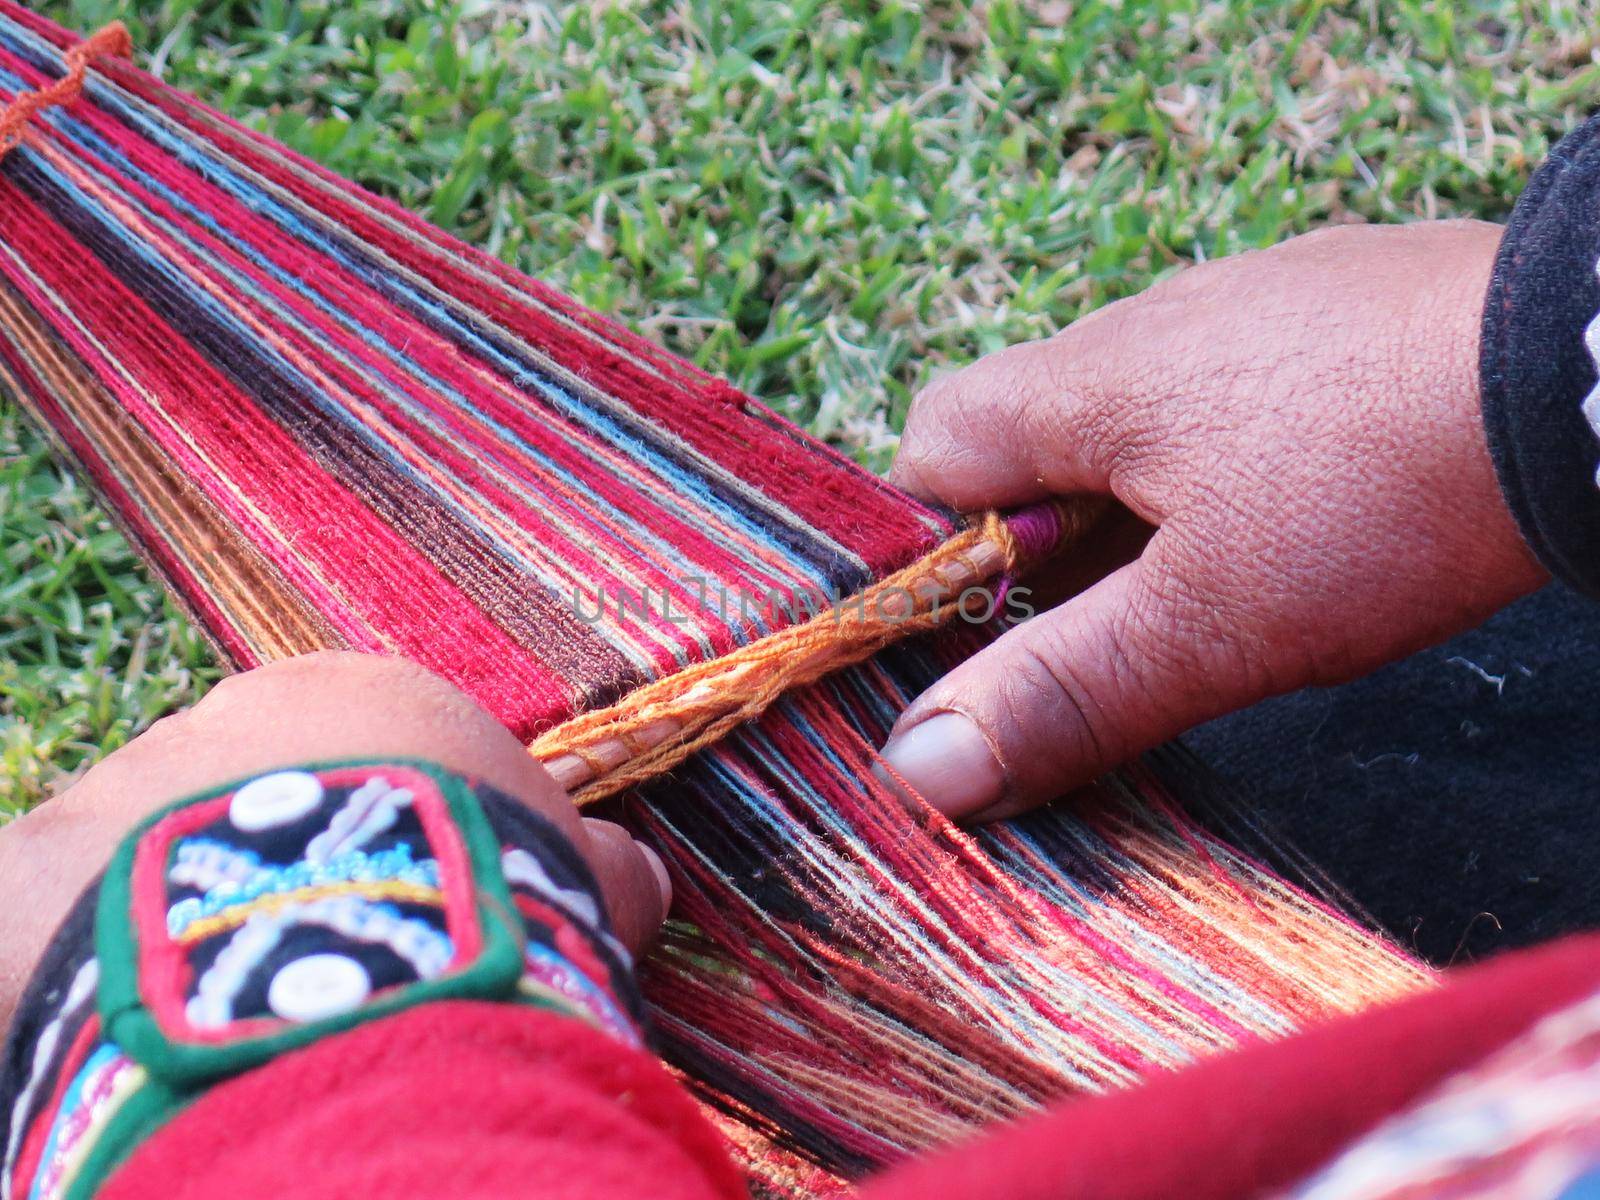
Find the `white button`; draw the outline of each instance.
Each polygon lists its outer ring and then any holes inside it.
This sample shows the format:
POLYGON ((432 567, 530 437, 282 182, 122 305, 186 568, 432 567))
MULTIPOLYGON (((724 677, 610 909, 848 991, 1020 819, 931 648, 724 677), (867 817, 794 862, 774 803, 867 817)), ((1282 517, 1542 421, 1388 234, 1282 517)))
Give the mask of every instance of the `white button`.
POLYGON ((276 973, 268 989, 268 1004, 274 1013, 286 1020, 297 1022, 308 1022, 339 1015, 359 1007, 371 993, 371 980, 366 970, 359 962, 339 954, 324 953, 306 956, 288 963, 276 973))
POLYGON ((289 824, 305 816, 318 806, 323 796, 323 787, 317 778, 309 773, 297 771, 283 771, 259 777, 239 788, 233 795, 229 808, 231 824, 243 832, 252 832, 289 824))

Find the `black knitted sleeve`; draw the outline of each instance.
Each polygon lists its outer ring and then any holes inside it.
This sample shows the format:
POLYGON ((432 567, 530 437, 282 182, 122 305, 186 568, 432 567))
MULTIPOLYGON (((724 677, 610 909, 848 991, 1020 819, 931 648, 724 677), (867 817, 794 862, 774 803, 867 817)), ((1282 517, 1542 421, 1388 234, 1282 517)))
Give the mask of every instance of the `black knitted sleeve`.
POLYGON ((1600 279, 1595 272, 1600 250, 1600 117, 1592 118, 1560 143, 1532 179, 1515 207, 1502 243, 1486 300, 1480 357, 1483 414, 1490 449, 1505 498, 1532 549, 1551 572, 1588 595, 1600 597, 1600 435, 1600 400, 1585 406, 1596 386, 1596 366, 1587 335, 1600 310, 1600 279))

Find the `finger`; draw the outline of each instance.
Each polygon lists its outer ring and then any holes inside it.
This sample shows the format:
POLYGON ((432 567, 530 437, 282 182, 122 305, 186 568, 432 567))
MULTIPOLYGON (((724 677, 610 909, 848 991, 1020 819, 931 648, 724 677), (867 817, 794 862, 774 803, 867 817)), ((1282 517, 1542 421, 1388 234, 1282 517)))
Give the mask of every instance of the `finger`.
POLYGON ((637 953, 644 949, 654 937, 666 917, 671 898, 671 884, 665 866, 653 850, 632 838, 623 828, 613 823, 596 819, 583 819, 587 857, 600 885, 617 935, 632 952, 637 953))
MULTIPOLYGON (((1104 453, 1107 421, 1099 403, 1094 355, 1078 348, 1091 333, 1071 330, 1047 341, 1016 345, 928 385, 913 403, 890 474, 891 482, 917 496, 964 511, 1022 504, 1053 495, 1108 490, 1109 472, 1104 453)), ((1097 331, 1111 328, 1107 323, 1095 323, 1097 331)))
POLYGON ((1241 703, 1224 670, 1211 668, 1229 661, 1219 644, 1150 588, 1148 557, 1121 568, 1063 606, 1014 629, 936 684, 907 710, 882 753, 886 763, 934 807, 956 819, 997 820, 1054 797, 1207 718, 1241 703))

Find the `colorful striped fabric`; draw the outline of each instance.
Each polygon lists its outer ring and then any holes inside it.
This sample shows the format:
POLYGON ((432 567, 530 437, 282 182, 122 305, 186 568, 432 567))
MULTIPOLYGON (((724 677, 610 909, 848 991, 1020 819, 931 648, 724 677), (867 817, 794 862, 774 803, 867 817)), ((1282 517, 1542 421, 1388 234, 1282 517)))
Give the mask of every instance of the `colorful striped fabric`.
MULTIPOLYGON (((231 663, 241 666, 325 646, 406 653, 456 681, 524 737, 675 667, 728 652, 822 597, 853 592, 941 543, 952 523, 873 479, 717 380, 121 62, 93 69, 78 102, 41 113, 0 165, 0 378, 70 453, 231 663)), ((676 917, 642 972, 664 1050, 730 1123, 753 1178, 772 1195, 824 1194, 845 1178, 1064 1094, 1116 1087, 1256 1036, 1270 1036, 1425 985, 1427 975, 1392 947, 1249 857, 1262 846, 1237 813, 1218 808, 1203 820, 1172 803, 1149 772, 1135 771, 1031 817, 971 836, 890 793, 873 773, 874 750, 910 697, 996 630, 960 626, 800 690, 713 750, 615 806, 615 814, 659 848, 674 877, 676 917)), ((0 0, 0 102, 59 77, 70 36, 9 0, 0 0)))
MULTIPOLYGON (((40 113, 26 146, 0 170, 0 311, 21 348, 4 359, 15 387, 31 396, 72 395, 45 414, 86 470, 118 503, 136 535, 238 666, 318 645, 404 653, 454 678, 518 731, 529 732, 684 664, 718 654, 786 618, 767 596, 845 595, 938 542, 949 526, 734 390, 560 295, 127 67, 109 64, 88 85, 92 103, 40 113), (182 539, 165 536, 141 516, 174 477, 186 481, 194 528, 182 539), (243 597, 197 558, 220 553, 257 586, 243 597), (110 447, 123 436, 140 440, 139 473, 111 462, 110 447), (264 582, 276 604, 258 604, 264 582)), ((36 88, 58 75, 64 35, 18 6, 0 26, 0 95, 36 88)))

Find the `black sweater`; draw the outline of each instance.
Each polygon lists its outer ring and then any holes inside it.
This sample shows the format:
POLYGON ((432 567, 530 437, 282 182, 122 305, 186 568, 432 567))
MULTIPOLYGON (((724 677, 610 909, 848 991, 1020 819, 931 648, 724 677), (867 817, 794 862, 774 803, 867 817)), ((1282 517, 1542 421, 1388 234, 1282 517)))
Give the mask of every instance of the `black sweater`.
MULTIPOLYGON (((1600 119, 1597 115, 1561 142, 1530 182, 1511 215, 1485 303, 1480 362, 1484 419, 1490 449, 1505 497, 1533 551, 1553 574, 1589 596, 1600 596, 1600 432, 1600 399, 1590 400, 1598 380, 1589 334, 1600 310, 1600 280, 1595 269, 1600 252, 1600 119)), ((1594 325, 1594 348, 1600 351, 1600 325, 1594 325)))

